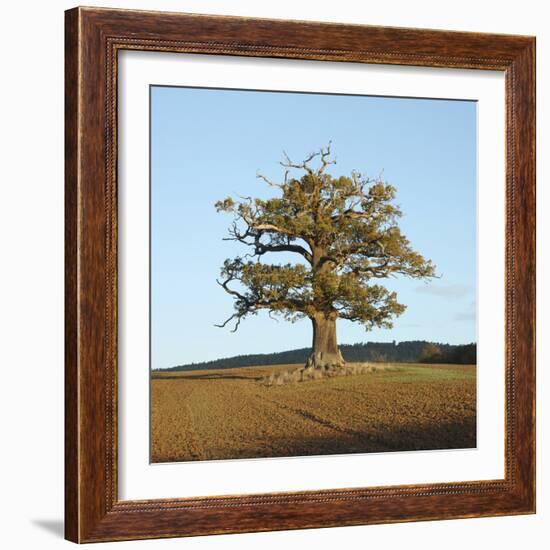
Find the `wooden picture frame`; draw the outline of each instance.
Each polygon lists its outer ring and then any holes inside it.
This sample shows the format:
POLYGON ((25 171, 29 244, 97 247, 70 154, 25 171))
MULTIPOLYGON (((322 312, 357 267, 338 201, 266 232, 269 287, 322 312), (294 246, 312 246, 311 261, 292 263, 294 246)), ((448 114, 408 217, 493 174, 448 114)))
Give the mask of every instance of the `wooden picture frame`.
POLYGON ((67 538, 75 543, 336 526, 535 513, 535 41, 534 37, 443 31, 90 8, 76 8, 66 12, 66 171, 66 366, 65 413, 66 461, 65 526, 67 538), (381 64, 463 68, 503 71, 506 85, 506 406, 505 479, 452 483, 263 494, 136 501, 119 501, 117 488, 117 53, 124 49, 315 60, 381 64))

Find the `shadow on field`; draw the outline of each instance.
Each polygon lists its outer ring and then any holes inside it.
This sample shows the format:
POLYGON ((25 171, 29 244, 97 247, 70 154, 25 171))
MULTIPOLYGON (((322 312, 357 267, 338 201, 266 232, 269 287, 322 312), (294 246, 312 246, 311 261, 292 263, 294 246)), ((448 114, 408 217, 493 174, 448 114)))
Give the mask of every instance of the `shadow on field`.
POLYGON ((476 426, 475 418, 470 421, 410 427, 411 428, 385 429, 377 430, 370 433, 357 433, 353 435, 337 432, 324 435, 304 437, 298 439, 284 438, 271 436, 255 449, 250 447, 248 440, 243 439, 241 448, 232 447, 228 455, 219 449, 211 449, 207 456, 201 457, 182 456, 177 458, 157 456, 152 456, 152 462, 178 462, 204 460, 248 459, 253 458, 274 458, 327 455, 395 452, 428 451, 459 449, 472 449, 476 447, 476 426))

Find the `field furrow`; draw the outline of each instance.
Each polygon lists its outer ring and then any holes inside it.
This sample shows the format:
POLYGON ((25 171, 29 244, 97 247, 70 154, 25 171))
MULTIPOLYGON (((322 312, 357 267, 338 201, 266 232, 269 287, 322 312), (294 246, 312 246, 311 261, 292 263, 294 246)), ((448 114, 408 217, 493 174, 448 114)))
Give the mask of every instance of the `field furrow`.
POLYGON ((474 366, 401 364, 387 370, 353 376, 332 378, 279 386, 265 386, 259 381, 268 373, 295 367, 290 365, 156 374, 152 382, 152 456, 154 462, 295 456, 430 449, 470 448, 476 446, 476 372, 474 366))

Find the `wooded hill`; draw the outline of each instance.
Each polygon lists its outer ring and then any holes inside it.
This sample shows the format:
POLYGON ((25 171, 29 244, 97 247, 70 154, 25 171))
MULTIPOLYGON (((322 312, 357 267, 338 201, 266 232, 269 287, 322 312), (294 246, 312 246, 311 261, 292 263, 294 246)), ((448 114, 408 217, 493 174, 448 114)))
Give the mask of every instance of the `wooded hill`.
MULTIPOLYGON (((394 342, 376 342, 358 343, 351 345, 344 344, 339 347, 346 362, 396 362, 431 363, 476 364, 476 344, 456 345, 430 342, 426 341, 407 341, 398 343, 394 342)), ((202 370, 285 364, 296 364, 305 363, 311 352, 311 347, 268 354, 260 354, 242 355, 205 362, 186 364, 158 370, 166 371, 202 370)))

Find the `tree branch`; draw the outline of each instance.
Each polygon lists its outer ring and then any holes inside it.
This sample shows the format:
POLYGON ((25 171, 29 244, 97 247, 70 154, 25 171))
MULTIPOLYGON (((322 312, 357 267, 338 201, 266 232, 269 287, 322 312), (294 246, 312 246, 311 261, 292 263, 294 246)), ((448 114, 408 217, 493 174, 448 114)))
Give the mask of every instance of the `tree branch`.
MULTIPOLYGON (((288 169, 292 168, 297 169, 301 169, 307 171, 310 176, 316 175, 319 176, 325 171, 326 167, 332 164, 336 164, 336 159, 329 160, 331 152, 331 144, 330 140, 326 148, 322 148, 318 151, 310 153, 308 157, 301 163, 294 163, 283 150, 284 160, 280 162, 280 165, 288 169), (316 171, 308 164, 317 157, 320 157, 321 165, 316 171)), ((286 181, 286 175, 285 177, 285 183, 286 181)))
POLYGON ((237 320, 235 325, 231 331, 233 333, 237 331, 240 325, 240 323, 244 314, 236 313, 232 315, 221 324, 215 324, 214 326, 218 328, 225 328, 226 325, 234 319, 236 318, 237 320))
POLYGON ((293 252, 297 253, 301 255, 310 263, 312 263, 312 256, 306 249, 299 245, 288 244, 286 245, 270 245, 259 243, 256 247, 256 255, 260 256, 267 252, 293 252))
POLYGON ((320 153, 320 157, 322 165, 317 172, 319 175, 323 173, 327 166, 332 164, 336 164, 336 159, 328 160, 331 153, 331 141, 330 141, 325 149, 321 148, 320 153))
MULTIPOLYGON (((280 189, 284 189, 284 184, 277 183, 272 181, 262 174, 261 173, 257 173, 256 178, 261 179, 265 182, 270 186, 272 187, 276 187, 280 189)), ((285 184, 286 182, 286 175, 285 177, 285 184)))

